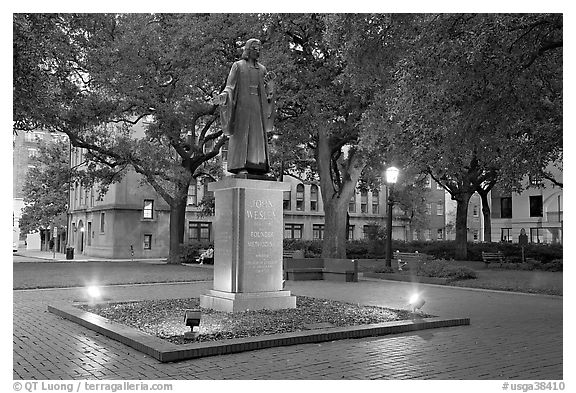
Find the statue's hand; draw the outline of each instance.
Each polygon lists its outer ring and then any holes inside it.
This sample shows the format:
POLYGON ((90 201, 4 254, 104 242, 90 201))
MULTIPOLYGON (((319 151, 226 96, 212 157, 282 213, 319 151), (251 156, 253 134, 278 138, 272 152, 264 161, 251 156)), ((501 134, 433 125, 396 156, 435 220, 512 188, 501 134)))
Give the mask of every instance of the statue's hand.
POLYGON ((226 103, 227 97, 227 93, 225 92, 223 92, 218 95, 214 94, 214 95, 211 102, 214 105, 223 105, 226 103))

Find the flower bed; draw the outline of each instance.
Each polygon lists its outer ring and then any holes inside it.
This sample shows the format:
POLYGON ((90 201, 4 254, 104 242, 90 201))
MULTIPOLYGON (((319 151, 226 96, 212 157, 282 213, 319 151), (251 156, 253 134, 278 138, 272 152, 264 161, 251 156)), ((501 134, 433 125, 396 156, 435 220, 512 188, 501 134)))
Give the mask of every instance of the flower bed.
MULTIPOLYGON (((396 310, 379 307, 359 305, 329 300, 298 296, 296 309, 249 311, 237 313, 228 313, 202 309, 202 318, 200 326, 200 334, 195 341, 209 341, 301 331, 322 327, 338 327, 362 325, 411 319, 415 315, 407 310, 396 310)), ((85 310, 100 315, 112 321, 126 325, 177 344, 189 343, 194 340, 184 338, 183 334, 190 330, 183 322, 184 310, 199 308, 199 298, 152 300, 132 302, 110 303, 77 306, 85 310)), ((420 313, 418 317, 430 317, 420 313)))

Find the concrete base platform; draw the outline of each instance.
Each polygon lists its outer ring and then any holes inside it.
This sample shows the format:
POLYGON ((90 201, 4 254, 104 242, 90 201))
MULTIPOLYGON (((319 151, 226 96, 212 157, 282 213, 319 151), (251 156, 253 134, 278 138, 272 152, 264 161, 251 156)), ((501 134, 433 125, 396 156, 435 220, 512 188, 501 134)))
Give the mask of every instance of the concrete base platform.
POLYGON ((270 309, 268 310, 296 308, 296 296, 291 295, 290 291, 283 290, 270 292, 236 293, 227 292, 215 290, 210 290, 208 294, 200 295, 200 307, 207 308, 227 312, 240 312, 250 310, 270 309))

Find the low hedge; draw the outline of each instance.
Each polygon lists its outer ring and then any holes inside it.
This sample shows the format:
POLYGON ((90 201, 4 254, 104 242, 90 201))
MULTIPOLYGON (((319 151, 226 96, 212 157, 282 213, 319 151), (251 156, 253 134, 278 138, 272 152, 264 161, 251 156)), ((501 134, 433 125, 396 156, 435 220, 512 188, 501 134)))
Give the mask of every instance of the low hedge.
MULTIPOLYGON (((534 260, 539 263, 532 263, 533 269, 556 271, 562 271, 563 246, 559 244, 528 244, 525 248, 524 252, 526 260, 534 260)), ((392 251, 411 252, 416 251, 430 255, 437 259, 451 260, 455 259, 455 241, 416 241, 410 242, 392 241, 392 251)), ((501 251, 509 262, 520 263, 522 252, 519 243, 478 243, 468 242, 468 261, 482 261, 482 251, 491 252, 501 251)), ((354 240, 347 242, 347 257, 353 259, 365 258, 370 259, 380 259, 385 258, 385 241, 354 240)), ((321 257, 322 240, 305 240, 284 239, 284 249, 293 250, 305 250, 305 257, 321 257)))
MULTIPOLYGON (((179 263, 196 263, 196 261, 200 256, 200 249, 206 249, 210 246, 214 245, 210 242, 193 242, 189 244, 181 244, 177 258, 179 263)), ((213 260, 208 260, 204 263, 209 264, 213 263, 213 260)))

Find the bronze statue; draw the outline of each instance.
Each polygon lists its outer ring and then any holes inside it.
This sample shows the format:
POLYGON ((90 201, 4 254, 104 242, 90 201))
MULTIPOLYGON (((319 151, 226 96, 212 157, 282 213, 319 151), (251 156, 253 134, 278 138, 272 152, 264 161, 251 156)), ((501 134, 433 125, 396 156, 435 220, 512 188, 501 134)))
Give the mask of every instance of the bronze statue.
POLYGON ((248 174, 263 175, 269 172, 267 133, 272 130, 275 113, 275 99, 274 82, 275 76, 273 72, 267 72, 266 68, 258 62, 261 46, 261 42, 257 39, 249 39, 245 45, 241 60, 234 62, 231 68, 224 91, 214 100, 215 104, 220 105, 220 116, 224 134, 229 135, 228 160, 228 171, 237 174, 248 174))

